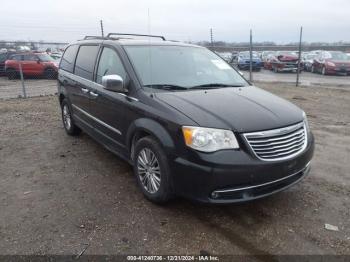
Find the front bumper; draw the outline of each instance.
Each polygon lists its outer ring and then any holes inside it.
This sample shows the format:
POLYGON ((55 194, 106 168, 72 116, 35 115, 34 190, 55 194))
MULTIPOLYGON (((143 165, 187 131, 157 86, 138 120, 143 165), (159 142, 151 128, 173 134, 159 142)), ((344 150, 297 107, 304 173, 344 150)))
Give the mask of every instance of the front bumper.
POLYGON ((311 133, 306 149, 297 156, 291 159, 280 161, 263 161, 258 159, 245 148, 237 151, 231 150, 224 150, 209 154, 199 152, 196 158, 177 158, 171 162, 171 167, 174 177, 175 194, 201 202, 222 204, 248 201, 268 196, 288 188, 303 179, 308 173, 310 169, 310 162, 313 155, 314 147, 314 139, 311 133))
POLYGON ((335 67, 337 68, 326 68, 327 75, 328 74, 333 74, 342 75, 346 75, 350 74, 350 68, 339 68, 335 67))

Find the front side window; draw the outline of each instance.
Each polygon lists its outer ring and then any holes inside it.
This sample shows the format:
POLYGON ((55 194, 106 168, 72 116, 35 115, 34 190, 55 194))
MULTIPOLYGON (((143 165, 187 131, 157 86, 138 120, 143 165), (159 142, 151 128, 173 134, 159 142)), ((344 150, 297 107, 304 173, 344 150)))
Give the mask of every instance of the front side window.
POLYGON ((61 60, 60 67, 62 69, 71 73, 73 72, 74 67, 74 63, 76 56, 77 51, 79 46, 77 45, 73 45, 71 46, 70 46, 66 49, 64 54, 61 60))
POLYGON ((126 72, 120 59, 118 55, 115 51, 110 48, 106 47, 104 47, 100 59, 97 71, 96 82, 100 84, 102 83, 102 77, 108 75, 118 75, 122 77, 125 81, 126 73, 126 72))
POLYGON ((76 60, 75 66, 74 73, 75 74, 86 79, 91 80, 93 79, 93 72, 96 59, 99 50, 99 46, 96 46, 91 45, 87 46, 80 46, 76 60))
POLYGON ((10 61, 11 60, 19 61, 22 60, 22 55, 13 55, 10 57, 10 61))
POLYGON ((148 87, 155 88, 161 85, 176 86, 185 89, 197 88, 203 85, 230 86, 248 86, 247 81, 235 70, 228 64, 214 53, 204 48, 183 46, 154 46, 126 46, 125 48, 130 59, 143 85, 148 87))

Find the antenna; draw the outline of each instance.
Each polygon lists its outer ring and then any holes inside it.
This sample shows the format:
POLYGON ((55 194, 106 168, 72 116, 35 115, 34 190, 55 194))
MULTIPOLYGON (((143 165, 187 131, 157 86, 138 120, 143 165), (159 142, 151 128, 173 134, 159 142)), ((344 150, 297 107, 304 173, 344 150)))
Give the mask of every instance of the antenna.
MULTIPOLYGON (((150 43, 151 39, 149 38, 149 65, 150 69, 149 67, 150 78, 149 76, 150 80, 150 84, 152 85, 153 84, 152 75, 152 63, 151 58, 152 60, 151 53, 151 45, 150 43)), ((151 26, 150 13, 150 9, 148 8, 148 35, 152 34, 151 33, 151 26)))
POLYGON ((104 37, 104 31, 103 24, 103 20, 100 20, 101 34, 102 37, 104 37))

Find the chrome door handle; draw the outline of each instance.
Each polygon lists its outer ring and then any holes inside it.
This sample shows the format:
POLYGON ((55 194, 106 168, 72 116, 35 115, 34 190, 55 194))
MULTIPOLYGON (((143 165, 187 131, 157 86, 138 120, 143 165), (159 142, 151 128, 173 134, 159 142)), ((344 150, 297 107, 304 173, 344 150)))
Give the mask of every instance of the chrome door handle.
POLYGON ((90 90, 90 95, 94 96, 95 97, 99 96, 98 95, 98 94, 91 91, 90 90))
POLYGON ((81 88, 81 91, 84 93, 88 93, 89 91, 89 90, 85 88, 81 88))

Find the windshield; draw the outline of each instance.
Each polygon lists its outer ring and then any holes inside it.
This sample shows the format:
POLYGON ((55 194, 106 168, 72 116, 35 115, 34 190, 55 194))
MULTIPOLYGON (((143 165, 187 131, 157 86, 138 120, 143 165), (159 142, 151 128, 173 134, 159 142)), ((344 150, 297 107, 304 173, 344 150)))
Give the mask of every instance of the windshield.
POLYGON ((339 61, 346 60, 350 60, 348 56, 344 53, 338 52, 329 52, 330 56, 329 54, 330 57, 328 57, 334 60, 341 60, 339 61))
POLYGON ((244 78, 222 59, 212 52, 204 48, 176 46, 126 46, 125 48, 132 63, 143 85, 146 86, 156 88, 162 85, 166 85, 170 89, 173 87, 180 87, 183 89, 197 88, 205 84, 207 88, 212 87, 238 86, 247 86, 248 84, 244 78))
POLYGON ((39 56, 40 61, 45 62, 54 62, 55 60, 50 56, 46 54, 37 54, 38 58, 39 56))
MULTIPOLYGON (((248 58, 249 60, 250 56, 250 52, 248 51, 244 52, 239 53, 239 56, 243 58, 248 58)), ((254 52, 252 52, 252 57, 255 58, 259 58, 259 57, 258 53, 254 52)))
POLYGON ((281 55, 288 56, 298 56, 297 53, 296 53, 292 51, 281 51, 277 53, 277 56, 281 55))

